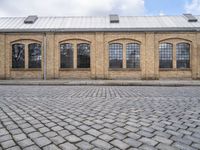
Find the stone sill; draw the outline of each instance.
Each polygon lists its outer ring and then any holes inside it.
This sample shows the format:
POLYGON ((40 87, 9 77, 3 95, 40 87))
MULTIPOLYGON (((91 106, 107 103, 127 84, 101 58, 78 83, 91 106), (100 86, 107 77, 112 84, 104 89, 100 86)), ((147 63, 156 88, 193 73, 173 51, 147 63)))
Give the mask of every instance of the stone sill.
POLYGON ((60 68, 59 71, 90 71, 92 69, 88 68, 60 68))
POLYGON ((141 69, 139 68, 113 68, 111 69, 110 67, 109 71, 141 71, 141 69))
POLYGON ((182 68, 184 69, 178 68, 179 69, 175 68, 162 68, 164 69, 159 69, 159 71, 192 71, 192 69, 190 68, 182 68))
POLYGON ((42 69, 40 68, 12 68, 11 71, 42 71, 42 69))

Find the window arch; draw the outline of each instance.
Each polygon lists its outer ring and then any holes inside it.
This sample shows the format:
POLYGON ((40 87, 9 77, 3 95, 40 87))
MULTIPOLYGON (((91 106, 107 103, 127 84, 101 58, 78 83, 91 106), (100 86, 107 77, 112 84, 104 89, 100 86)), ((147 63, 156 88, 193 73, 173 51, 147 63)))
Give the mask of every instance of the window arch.
POLYGON ((81 44, 77 44, 77 68, 90 68, 90 44, 86 43, 79 43, 81 44))
POLYGON ((25 66, 25 45, 20 43, 15 43, 17 44, 12 44, 12 68, 24 68, 25 66))
POLYGON ((60 67, 63 68, 73 68, 73 44, 69 43, 62 43, 64 44, 60 44, 60 67))
POLYGON ((123 45, 119 43, 111 43, 113 44, 109 44, 109 68, 122 68, 123 52, 123 45))
POLYGON ((186 43, 182 42, 184 43, 178 43, 176 46, 176 60, 177 68, 190 68, 190 44, 186 43))
POLYGON ((28 54, 29 58, 28 61, 29 59, 28 64, 29 68, 41 68, 41 57, 42 59, 41 52, 41 44, 37 43, 32 43, 28 45, 28 54))
POLYGON ((159 46, 159 68, 172 68, 173 66, 173 44, 167 43, 161 43, 159 46))
POLYGON ((140 68, 140 45, 137 43, 128 43, 126 46, 126 60, 127 68, 140 68))

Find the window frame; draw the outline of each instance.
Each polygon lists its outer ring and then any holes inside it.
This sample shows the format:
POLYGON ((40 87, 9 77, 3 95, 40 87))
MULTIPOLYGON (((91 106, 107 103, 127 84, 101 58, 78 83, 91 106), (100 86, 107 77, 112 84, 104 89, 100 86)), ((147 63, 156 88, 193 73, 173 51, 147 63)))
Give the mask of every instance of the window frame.
POLYGON ((191 44, 187 42, 178 42, 180 43, 176 43, 176 63, 176 68, 180 70, 189 69, 191 69, 191 44), (188 55, 185 54, 185 55, 182 54, 182 56, 183 56, 185 56, 181 58, 188 58, 188 60, 186 59, 179 59, 180 62, 181 60, 184 61, 189 61, 184 63, 189 63, 185 65, 187 66, 185 67, 178 67, 178 55, 180 56, 181 56, 180 51, 183 49, 182 48, 180 49, 179 50, 181 50, 178 52, 178 50, 178 46, 182 44, 185 44, 183 45, 188 46, 188 54, 187 52, 188 55), (177 54, 177 53, 179 53, 180 54, 177 54))
MULTIPOLYGON (((61 43, 59 44, 60 58, 60 63, 59 61, 60 65, 60 69, 70 69, 74 68, 74 43, 68 42, 63 42, 65 43, 61 43), (66 56, 66 59, 69 58, 72 59, 69 61, 72 61, 71 64, 68 64, 70 66, 62 67, 62 59, 61 46, 64 45, 70 45, 71 47, 72 52, 71 50, 72 56, 70 55, 71 56, 66 56)), ((66 64, 67 64, 67 60, 66 60, 66 64)))
POLYGON ((77 59, 76 64, 77 62, 77 69, 90 69, 91 67, 91 44, 87 42, 79 42, 81 43, 77 42, 76 47, 77 53, 76 57, 77 57, 76 61, 77 59), (89 55, 82 55, 78 55, 80 54, 79 51, 80 50, 79 47, 81 45, 87 45, 89 49, 88 50, 89 55), (84 58, 83 56, 87 57, 89 58, 84 58), (80 64, 83 59, 84 61, 83 60, 82 64, 80 64), (81 58, 80 56, 81 56, 83 57, 81 58), (83 62, 85 61, 86 59, 86 62, 83 62))
MULTIPOLYGON (((108 44, 108 48, 109 60, 108 58, 109 64, 108 62, 109 66, 109 69, 123 69, 123 44, 119 42, 112 42, 114 43, 110 43, 108 44), (116 66, 112 67, 111 64, 111 58, 114 58, 112 59, 116 58, 115 62, 116 61, 121 61, 119 64, 119 66, 116 66), (122 49, 118 49, 117 48, 117 52, 113 50, 112 51, 112 52, 116 54, 117 55, 112 56, 114 55, 111 55, 111 47, 113 45, 115 45, 115 48, 117 44, 119 46, 117 47, 122 49)), ((113 47, 112 49, 114 49, 113 47)), ((114 61, 113 63, 115 63, 114 61)))
POLYGON ((42 44, 40 43, 35 42, 33 43, 26 44, 28 45, 28 69, 41 69, 42 67, 42 44), (33 67, 32 65, 31 67, 30 54, 30 49, 31 51, 30 46, 34 44, 35 44, 39 45, 40 49, 40 59, 38 65, 38 66, 33 67))
POLYGON ((15 43, 12 43, 11 46, 11 50, 12 54, 11 52, 12 56, 11 54, 12 60, 11 58, 12 62, 11 67, 13 69, 25 69, 26 64, 25 60, 25 56, 26 44, 19 42, 15 43), (15 45, 19 45, 23 46, 23 56, 22 54, 23 58, 23 62, 22 66, 16 67, 14 67, 14 64, 13 59, 14 61, 13 57, 13 53, 14 49, 13 49, 15 45))
POLYGON ((141 64, 141 44, 139 43, 133 42, 128 43, 124 44, 126 45, 126 50, 125 48, 126 52, 126 68, 129 69, 140 69, 141 65, 140 62, 141 64), (132 45, 134 46, 131 47, 133 52, 136 53, 133 57, 130 57, 133 59, 133 63, 132 66, 133 64, 132 68, 128 63, 128 58, 131 58, 127 56, 129 55, 128 54, 132 51, 131 50, 127 48, 130 48, 127 46, 132 45), (137 61, 136 55, 137 56, 138 55, 139 56, 137 61))
POLYGON ((173 58, 174 54, 173 56, 174 45, 171 43, 167 42, 163 42, 159 44, 159 57, 158 55, 159 59, 159 69, 173 69, 173 58), (161 67, 161 61, 165 61, 163 60, 167 61, 171 61, 169 65, 166 67, 161 67), (167 46, 171 46, 171 50, 166 48, 170 48, 167 46), (163 53, 162 57, 161 57, 161 52, 163 53), (161 47, 163 47, 163 50, 161 50, 161 47), (164 59, 160 59, 162 58, 163 58, 164 59), (165 46, 162 46, 163 45, 165 46))

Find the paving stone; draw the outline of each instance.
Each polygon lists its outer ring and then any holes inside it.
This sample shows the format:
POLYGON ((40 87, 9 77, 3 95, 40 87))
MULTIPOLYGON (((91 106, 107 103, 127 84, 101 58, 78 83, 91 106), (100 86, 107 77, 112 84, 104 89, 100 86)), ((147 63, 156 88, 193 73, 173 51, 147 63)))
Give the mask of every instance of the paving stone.
POLYGON ((114 129, 114 130, 123 134, 128 133, 126 132, 130 132, 129 131, 123 128, 118 128, 120 127, 114 129))
POLYGON ((18 146, 14 146, 14 147, 9 148, 6 150, 20 150, 22 149, 18 146))
POLYGON ((25 139, 23 140, 18 142, 19 146, 23 148, 28 147, 34 144, 33 141, 32 141, 29 139, 25 139))
POLYGON ((66 142, 68 143, 65 143, 58 146, 63 150, 77 150, 78 148, 74 145, 73 144, 66 142))
POLYGON ((51 128, 53 131, 58 131, 63 130, 63 128, 59 126, 55 126, 51 128))
POLYGON ((130 146, 129 145, 119 140, 115 140, 111 141, 111 144, 121 149, 126 149, 130 146))
POLYGON ((127 138, 123 140, 124 142, 133 147, 137 147, 136 148, 140 146, 141 144, 142 146, 142 143, 134 139, 128 138, 127 138))
POLYGON ((159 136, 155 136, 153 139, 159 142, 169 145, 172 143, 173 143, 173 141, 163 137, 159 136))
POLYGON ((94 129, 91 129, 87 131, 86 132, 96 137, 97 136, 101 135, 102 133, 94 129))
POLYGON ((156 150, 158 149, 150 145, 142 144, 144 145, 140 146, 140 149, 145 150, 156 150))
POLYGON ((111 141, 113 138, 112 136, 105 134, 101 135, 100 134, 99 138, 107 142, 111 141))
POLYGON ((22 150, 41 150, 37 145, 34 145, 27 147, 22 150))
POLYGON ((78 129, 74 129, 76 130, 70 131, 77 136, 80 136, 86 133, 78 129))
POLYGON ((173 137, 172 135, 171 140, 175 141, 179 143, 179 142, 185 144, 189 145, 193 142, 191 140, 187 139, 174 136, 173 137))
POLYGON ((55 133, 57 132, 53 132, 51 131, 44 134, 44 135, 49 138, 54 137, 59 134, 55 133))
POLYGON ((88 142, 83 141, 76 144, 76 146, 77 146, 82 150, 89 150, 93 148, 94 146, 88 143, 88 142))
POLYGON ((32 139, 34 139, 42 136, 43 135, 39 132, 34 132, 27 135, 32 139))
POLYGON ((11 140, 12 139, 11 135, 7 134, 7 135, 0 136, 0 143, 1 143, 5 141, 11 140))
POLYGON ((106 134, 112 134, 116 131, 112 131, 114 130, 107 128, 103 128, 105 129, 101 129, 100 131, 106 134))
POLYGON ((111 136, 116 138, 120 140, 122 140, 126 138, 127 137, 123 134, 119 133, 115 133, 111 135, 111 136))
POLYGON ((135 133, 131 133, 133 132, 129 133, 128 132, 127 136, 136 140, 140 138, 142 136, 135 133))
POLYGON ((112 147, 113 146, 108 143, 102 140, 96 139, 98 140, 95 140, 91 143, 101 149, 111 149, 112 147))
POLYGON ((149 138, 141 137, 143 138, 139 139, 140 142, 153 146, 155 146, 158 142, 149 138))
POLYGON ((40 147, 43 147, 50 144, 52 142, 50 140, 45 137, 40 137, 35 139, 34 138, 34 142, 40 147))
POLYGON ((57 132, 57 133, 63 137, 64 137, 70 134, 70 132, 66 130, 61 130, 57 132))
POLYGON ((26 135, 22 133, 23 134, 13 135, 13 137, 15 141, 19 141, 24 139, 28 137, 26 135))
POLYGON ((157 146, 158 149, 163 150, 179 150, 179 149, 169 145, 161 143, 160 142, 157 146))
POLYGON ((82 140, 78 137, 74 135, 71 135, 67 136, 64 138, 70 142, 78 142, 82 140))
POLYGON ((193 143, 191 146, 197 149, 199 149, 200 148, 200 144, 196 143, 193 143))
POLYGON ((90 142, 94 140, 95 139, 97 139, 93 136, 89 135, 85 135, 81 136, 82 139, 88 142, 90 142))
POLYGON ((45 133, 49 131, 50 131, 50 129, 46 127, 43 127, 38 130, 42 133, 45 133))
POLYGON ((9 141, 2 142, 1 145, 4 149, 9 148, 15 146, 15 144, 13 140, 7 140, 9 141))
POLYGON ((192 147, 182 143, 175 142, 173 145, 175 147, 182 150, 198 150, 196 148, 192 148, 192 147))
MULTIPOLYGON (((184 145, 188 149, 199 149, 200 130, 199 111, 199 107, 200 87, 143 87, 121 86, 103 86, 99 87, 95 86, 60 86, 59 88, 52 86, 19 86, 0 86, 0 143, 14 140, 14 145, 9 148, 19 147, 25 149, 30 149, 30 147, 37 149, 50 148, 50 147, 63 149, 59 146, 65 143, 75 146, 76 149, 82 149, 77 144, 81 143, 83 148, 87 144, 93 145, 92 149, 104 149, 92 144, 99 140, 102 142, 97 142, 112 150, 121 149, 109 143, 113 141, 118 140, 127 144, 129 149, 181 149, 184 145), (45 137, 52 142, 40 148, 34 141, 42 137, 45 137), (71 143, 65 138, 69 136, 75 136, 80 139, 71 143), (139 146, 135 143, 143 143, 139 146), (54 143, 51 139, 55 139, 54 143), (150 140, 143 140, 145 138, 150 140), (133 147, 137 145, 139 147, 133 147)), ((6 149, 1 147, 0 149, 6 149)))
POLYGON ((50 138, 51 141, 57 145, 58 145, 65 142, 65 139, 60 136, 57 136, 50 138))
POLYGON ((48 145, 44 147, 43 146, 43 150, 62 150, 60 148, 53 144, 49 144, 51 145, 48 145))
POLYGON ((136 132, 140 129, 130 126, 125 126, 124 128, 132 132, 136 132))

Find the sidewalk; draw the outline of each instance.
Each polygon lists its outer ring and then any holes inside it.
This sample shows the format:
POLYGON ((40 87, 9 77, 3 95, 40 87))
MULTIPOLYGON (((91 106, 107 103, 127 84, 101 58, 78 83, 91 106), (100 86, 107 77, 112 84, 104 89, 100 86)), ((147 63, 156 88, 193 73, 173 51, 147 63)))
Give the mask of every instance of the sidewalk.
POLYGON ((0 80, 0 85, 60 85, 65 86, 63 85, 70 86, 91 85, 100 86, 200 86, 200 80, 0 80))

